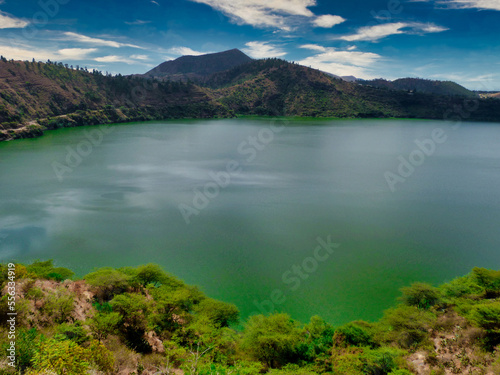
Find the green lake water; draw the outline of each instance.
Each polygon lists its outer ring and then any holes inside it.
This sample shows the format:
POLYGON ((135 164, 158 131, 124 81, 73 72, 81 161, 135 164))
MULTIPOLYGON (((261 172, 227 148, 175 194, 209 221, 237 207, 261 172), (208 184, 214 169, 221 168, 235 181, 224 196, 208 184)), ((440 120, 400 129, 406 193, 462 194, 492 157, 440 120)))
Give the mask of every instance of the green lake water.
POLYGON ((54 259, 57 265, 69 267, 82 276, 98 266, 132 266, 154 262, 191 284, 199 285, 209 296, 236 304, 244 316, 273 306, 304 322, 316 314, 337 325, 355 319, 375 320, 396 301, 399 288, 415 281, 444 282, 468 272, 475 266, 500 269, 500 124, 472 123, 454 124, 436 121, 390 120, 302 120, 233 119, 123 124, 112 127, 111 134, 103 134, 98 126, 50 131, 42 138, 0 143, 0 261, 30 261, 36 259, 54 259), (399 166, 403 173, 390 191, 386 172, 397 174, 399 166), (319 247, 319 240, 340 245, 319 247), (412 160, 416 166, 401 166, 412 160))

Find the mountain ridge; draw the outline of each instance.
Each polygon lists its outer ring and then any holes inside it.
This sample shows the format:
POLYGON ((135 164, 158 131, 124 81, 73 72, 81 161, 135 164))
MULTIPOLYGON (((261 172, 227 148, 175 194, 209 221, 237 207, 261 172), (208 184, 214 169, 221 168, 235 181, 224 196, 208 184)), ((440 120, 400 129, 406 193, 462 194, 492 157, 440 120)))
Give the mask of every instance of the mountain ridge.
MULTIPOLYGON (((61 63, 49 63, 0 60, 0 141, 39 136, 46 130, 64 127, 134 121, 157 120, 179 118, 212 118, 244 115, 349 118, 411 118, 434 119, 459 118, 475 121, 500 121, 500 100, 493 98, 480 98, 476 92, 474 97, 467 95, 448 95, 424 92, 420 90, 399 90, 337 78, 324 72, 275 58, 260 60, 254 60, 236 50, 229 50, 221 55, 238 56, 243 60, 228 62, 233 68, 208 74, 212 67, 205 68, 197 63, 186 68, 199 79, 194 80, 178 80, 147 78, 139 76, 104 75, 97 71, 88 72, 81 69, 72 69, 61 63), (464 116, 458 109, 472 107, 465 100, 475 100, 474 110, 464 116)), ((454 88, 462 86, 453 83, 454 88)), ((203 57, 194 61, 204 61, 203 57)), ((217 60, 221 54, 215 54, 217 60)))
POLYGON ((141 76, 145 78, 154 78, 162 80, 172 80, 179 81, 196 80, 221 71, 227 70, 239 65, 252 61, 252 59, 238 49, 232 49, 226 51, 196 56, 183 56, 171 61, 167 61, 161 64, 141 76))

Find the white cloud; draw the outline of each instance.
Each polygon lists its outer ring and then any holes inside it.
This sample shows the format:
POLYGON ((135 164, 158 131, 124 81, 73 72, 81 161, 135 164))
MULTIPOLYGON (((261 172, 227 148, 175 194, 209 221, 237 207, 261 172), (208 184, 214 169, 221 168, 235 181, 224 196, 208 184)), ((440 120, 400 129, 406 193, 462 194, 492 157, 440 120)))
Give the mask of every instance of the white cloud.
POLYGON ((195 2, 205 4, 225 14, 234 22, 238 24, 246 24, 258 27, 273 27, 285 30, 291 30, 287 23, 286 16, 294 16, 313 17, 314 15, 308 8, 316 5, 316 0, 190 0, 195 2))
POLYGON ((321 15, 323 16, 318 16, 313 22, 314 25, 318 27, 326 28, 330 28, 346 21, 344 18, 336 15, 321 15))
POLYGON ((245 44, 247 48, 242 49, 243 52, 252 57, 258 59, 265 58, 280 57, 288 54, 280 48, 274 45, 263 42, 253 41, 245 44))
POLYGON ((91 44, 95 46, 104 46, 118 48, 122 47, 143 48, 132 44, 127 44, 114 41, 97 38, 90 37, 72 32, 64 32, 62 40, 68 40, 82 43, 91 44))
MULTIPOLYGON (((308 57, 298 62, 299 64, 307 66, 340 76, 344 76, 353 75, 357 77, 370 78, 370 68, 381 59, 381 56, 377 54, 368 52, 352 51, 340 50, 330 47, 322 47, 323 52, 313 56, 308 57)), ((314 46, 316 51, 322 46, 305 45, 301 48, 313 49, 312 46, 314 46)))
POLYGON ((168 50, 168 53, 175 54, 173 55, 190 56, 197 56, 206 54, 211 52, 204 52, 196 51, 188 47, 173 47, 168 50))
POLYGON ((406 34, 434 33, 449 30, 443 27, 432 24, 416 23, 410 23, 398 22, 396 23, 390 23, 372 26, 363 27, 358 29, 357 33, 340 37, 339 39, 350 41, 377 41, 391 35, 406 34))
POLYGON ((93 48, 85 49, 77 48, 61 49, 53 51, 31 47, 15 47, 4 45, 0 45, 0 50, 5 57, 9 59, 20 60, 31 60, 34 58, 38 61, 52 60, 55 61, 75 61, 88 58, 88 55, 97 51, 97 49, 93 48))
POLYGON ((142 60, 149 60, 149 56, 147 55, 131 55, 130 57, 131 59, 142 60))
POLYGON ((300 48, 312 50, 323 52, 327 51, 325 47, 313 44, 305 44, 307 45, 303 45, 299 46, 300 48))
POLYGON ((107 55, 109 56, 98 57, 94 59, 95 61, 100 62, 110 63, 115 62, 124 62, 126 59, 123 57, 115 55, 107 55))
POLYGON ((133 21, 129 22, 125 21, 125 24, 132 25, 142 25, 151 23, 153 21, 138 20, 140 19, 133 21))
POLYGON ((160 6, 160 4, 156 1, 152 0, 151 3, 155 5, 160 6))
POLYGON ((500 11, 500 0, 448 0, 446 1, 439 1, 440 4, 450 5, 455 8, 463 9, 474 8, 482 10, 495 10, 500 11))
POLYGON ((18 28, 22 28, 26 27, 29 23, 25 21, 11 16, 6 13, 0 11, 0 29, 18 28))
POLYGON ((97 49, 95 48, 90 48, 86 49, 80 48, 69 48, 65 49, 62 49, 58 50, 59 59, 70 60, 80 60, 88 58, 88 55, 97 51, 97 49))

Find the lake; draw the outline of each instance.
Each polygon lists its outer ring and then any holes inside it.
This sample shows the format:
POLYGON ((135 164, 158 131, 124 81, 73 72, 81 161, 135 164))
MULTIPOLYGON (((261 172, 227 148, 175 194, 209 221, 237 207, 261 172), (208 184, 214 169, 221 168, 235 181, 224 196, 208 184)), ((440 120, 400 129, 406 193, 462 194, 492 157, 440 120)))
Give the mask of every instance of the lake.
POLYGON ((319 315, 335 325, 356 319, 375 320, 396 301, 399 288, 417 280, 439 284, 469 272, 475 266, 500 269, 500 124, 404 120, 298 120, 246 118, 222 120, 193 120, 124 124, 109 128, 95 127, 73 128, 47 132, 42 138, 0 143, 0 261, 26 261, 52 259, 82 276, 97 267, 115 267, 157 263, 189 283, 199 285, 208 296, 237 304, 243 315, 275 308, 305 322, 313 315, 319 315))

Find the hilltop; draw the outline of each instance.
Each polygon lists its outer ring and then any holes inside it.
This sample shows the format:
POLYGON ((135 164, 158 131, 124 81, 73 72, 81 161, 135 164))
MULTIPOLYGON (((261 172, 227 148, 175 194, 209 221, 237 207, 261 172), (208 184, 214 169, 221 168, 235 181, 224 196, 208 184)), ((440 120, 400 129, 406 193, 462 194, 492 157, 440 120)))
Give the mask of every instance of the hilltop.
POLYGON ((460 96, 474 98, 478 98, 477 94, 454 82, 450 81, 444 81, 430 80, 418 78, 402 78, 392 81, 382 79, 368 80, 358 80, 358 83, 365 85, 392 90, 400 90, 422 93, 452 96, 460 96))
POLYGON ((252 59, 238 49, 233 49, 224 52, 209 54, 198 56, 183 56, 172 61, 166 61, 143 75, 141 77, 150 78, 154 78, 162 80, 180 81, 195 80, 199 80, 215 73, 221 72, 252 61, 252 59))

